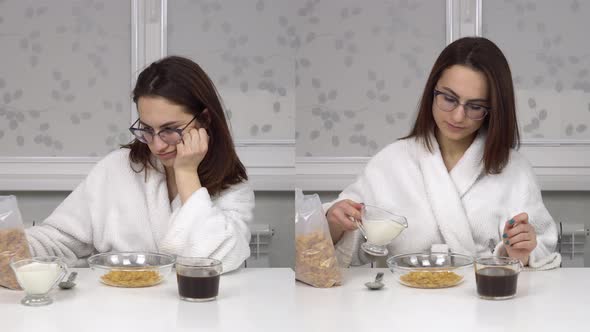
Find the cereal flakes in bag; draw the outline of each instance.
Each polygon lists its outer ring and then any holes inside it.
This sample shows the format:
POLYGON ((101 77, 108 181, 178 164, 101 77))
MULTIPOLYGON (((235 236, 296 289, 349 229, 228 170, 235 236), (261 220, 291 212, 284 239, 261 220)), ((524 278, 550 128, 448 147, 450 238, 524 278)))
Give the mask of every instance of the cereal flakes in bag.
POLYGON ((300 189, 296 189, 296 266, 295 270, 296 274, 296 279, 315 287, 326 288, 336 286, 341 284, 342 278, 326 219, 318 194, 304 196, 300 189))
POLYGON ((10 265, 11 260, 15 261, 31 257, 29 250, 29 245, 26 236, 20 212, 18 208, 15 196, 0 196, 0 286, 12 289, 21 289, 10 265))

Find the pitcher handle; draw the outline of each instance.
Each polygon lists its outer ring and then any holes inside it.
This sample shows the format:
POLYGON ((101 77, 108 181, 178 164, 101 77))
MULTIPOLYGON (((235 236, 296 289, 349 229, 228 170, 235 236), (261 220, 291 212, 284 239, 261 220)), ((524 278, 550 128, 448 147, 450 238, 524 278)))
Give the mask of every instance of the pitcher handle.
POLYGON ((61 272, 59 276, 52 285, 50 289, 54 289, 58 284, 60 282, 61 282, 68 273, 68 269, 67 264, 60 260, 58 263, 59 268, 60 266, 61 272))
POLYGON ((364 227, 360 221, 352 217, 350 217, 355 223, 357 226, 357 227, 361 233, 365 238, 366 240, 367 236, 366 231, 364 227))

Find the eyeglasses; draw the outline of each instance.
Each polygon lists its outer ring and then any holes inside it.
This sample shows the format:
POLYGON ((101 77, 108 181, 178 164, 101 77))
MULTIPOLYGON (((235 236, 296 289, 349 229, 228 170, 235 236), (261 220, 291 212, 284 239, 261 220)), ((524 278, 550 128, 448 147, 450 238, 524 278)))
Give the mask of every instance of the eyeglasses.
POLYGON ((159 136, 161 140, 167 144, 172 145, 176 145, 182 141, 182 134, 185 129, 198 117, 194 116, 184 127, 180 128, 165 128, 161 130, 157 133, 154 133, 153 129, 139 128, 133 127, 138 123, 140 119, 136 120, 129 129, 136 139, 142 143, 149 144, 153 142, 155 135, 159 136))
POLYGON ((488 113, 490 109, 489 107, 468 102, 466 103, 460 103, 458 99, 455 97, 435 89, 434 90, 434 97, 436 105, 444 112, 450 112, 457 108, 460 105, 462 105, 466 116, 473 120, 480 120, 484 118, 488 113))

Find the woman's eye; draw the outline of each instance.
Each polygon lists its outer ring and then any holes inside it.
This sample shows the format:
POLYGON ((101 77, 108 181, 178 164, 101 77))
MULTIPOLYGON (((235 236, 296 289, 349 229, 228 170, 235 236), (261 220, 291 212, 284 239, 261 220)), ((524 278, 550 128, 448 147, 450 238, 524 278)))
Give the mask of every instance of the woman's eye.
POLYGON ((444 96, 445 101, 452 103, 456 103, 458 101, 455 98, 445 95, 444 96))
POLYGON ((484 109, 484 107, 479 105, 473 104, 469 104, 469 108, 470 108, 475 111, 480 111, 484 109))

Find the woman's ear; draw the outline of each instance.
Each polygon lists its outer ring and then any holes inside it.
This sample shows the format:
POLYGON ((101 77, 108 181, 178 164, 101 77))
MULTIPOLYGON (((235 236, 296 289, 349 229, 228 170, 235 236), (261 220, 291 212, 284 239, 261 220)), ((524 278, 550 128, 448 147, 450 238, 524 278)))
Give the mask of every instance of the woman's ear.
POLYGON ((209 112, 207 108, 206 108, 199 114, 198 119, 198 120, 202 127, 207 128, 209 128, 211 121, 211 117, 209 112))

